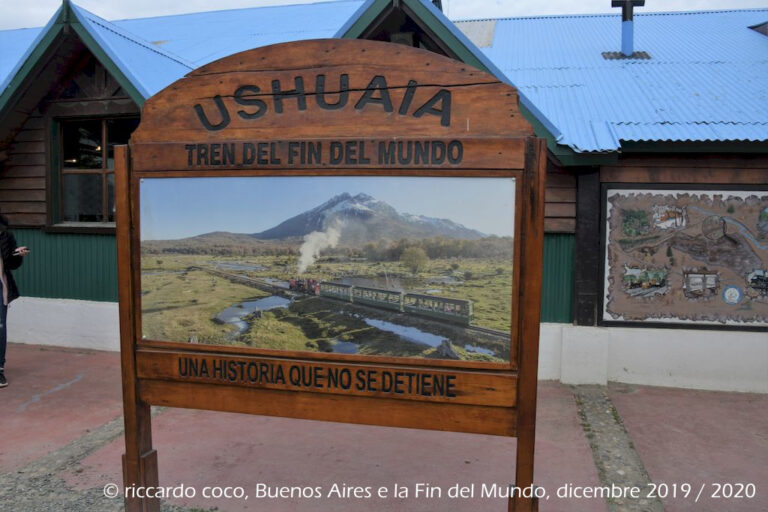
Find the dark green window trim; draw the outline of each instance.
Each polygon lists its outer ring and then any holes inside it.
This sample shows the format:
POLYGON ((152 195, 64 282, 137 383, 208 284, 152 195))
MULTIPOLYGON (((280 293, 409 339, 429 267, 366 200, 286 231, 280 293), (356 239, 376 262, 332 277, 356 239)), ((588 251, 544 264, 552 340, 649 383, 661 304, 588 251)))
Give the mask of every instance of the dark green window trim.
POLYGON ((124 118, 137 118, 138 114, 119 114, 117 115, 95 116, 93 115, 45 118, 49 125, 48 158, 50 165, 48 169, 47 189, 46 193, 47 199, 47 223, 43 230, 48 233, 114 235, 116 231, 115 222, 97 222, 91 223, 61 222, 61 155, 62 123, 71 120, 104 120, 124 118))

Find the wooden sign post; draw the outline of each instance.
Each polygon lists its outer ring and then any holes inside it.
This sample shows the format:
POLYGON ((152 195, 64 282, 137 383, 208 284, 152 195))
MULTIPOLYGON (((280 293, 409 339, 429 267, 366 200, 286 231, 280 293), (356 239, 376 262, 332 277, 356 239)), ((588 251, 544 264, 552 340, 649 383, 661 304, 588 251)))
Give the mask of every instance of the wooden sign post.
MULTIPOLYGON (((129 146, 116 149, 116 188, 122 363, 126 446, 124 474, 125 486, 157 486, 158 464, 151 437, 150 405, 518 437, 516 488, 532 488, 544 207, 545 146, 519 112, 516 90, 481 71, 427 51, 371 41, 321 40, 276 45, 240 53, 201 67, 148 100, 129 146)), ((536 499, 517 493, 508 510, 535 511, 536 499)), ((158 501, 129 498, 126 511, 160 510, 158 501)))

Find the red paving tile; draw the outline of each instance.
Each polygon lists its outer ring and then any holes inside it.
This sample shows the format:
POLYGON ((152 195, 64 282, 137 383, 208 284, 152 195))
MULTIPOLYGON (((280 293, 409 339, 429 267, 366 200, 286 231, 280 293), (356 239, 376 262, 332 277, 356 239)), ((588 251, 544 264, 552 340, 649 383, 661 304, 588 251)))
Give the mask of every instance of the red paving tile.
POLYGON ((621 417, 652 480, 657 483, 691 483, 694 489, 690 498, 666 498, 664 502, 667 512, 765 512, 768 508, 768 396, 764 395, 713 392, 634 386, 616 384, 609 386, 609 394, 621 417), (757 497, 752 499, 713 499, 709 496, 713 490, 713 483, 754 483, 757 487, 757 497), (698 504, 693 499, 703 483, 706 488, 698 504))
MULTIPOLYGON (((179 504, 217 508, 221 511, 264 510, 284 511, 405 510, 505 510, 505 501, 489 499, 461 500, 413 498, 413 488, 421 481, 446 490, 455 484, 475 484, 478 495, 482 483, 503 485, 513 479, 515 440, 484 436, 338 424, 176 409, 166 411, 153 420, 154 439, 160 455, 161 485, 220 485, 243 486, 252 497, 256 484, 322 487, 326 493, 333 483, 390 488, 396 483, 412 490, 409 499, 295 499, 263 501, 204 500, 172 500, 179 504)), ((701 484, 725 483, 752 482, 757 486, 758 498, 734 500, 692 499, 665 499, 668 512, 768 511, 768 395, 722 393, 611 384, 608 390, 653 480, 670 484, 688 482, 697 490, 701 484)), ((111 353, 20 345, 10 345, 7 374, 12 385, 0 391, 0 431, 4 437, 0 450, 0 472, 12 471, 76 439, 121 414, 119 355, 111 353)), ((579 423, 573 395, 568 387, 553 383, 540 384, 536 472, 537 484, 548 490, 552 499, 542 502, 541 511, 607 511, 603 500, 558 500, 553 493, 564 484, 597 486, 599 482, 590 450, 579 423)), ((120 459, 124 446, 121 438, 94 452, 64 478, 78 490, 121 481, 120 459)))
MULTIPOLYGON (((159 453, 161 485, 187 484, 201 490, 204 485, 243 486, 252 497, 249 501, 192 499, 172 501, 178 504, 218 508, 221 512, 251 510, 288 511, 403 511, 453 510, 492 511, 506 510, 506 500, 480 499, 471 500, 415 499, 412 491, 419 482, 441 487, 445 491, 455 484, 476 484, 477 495, 482 484, 502 486, 514 478, 514 440, 497 437, 349 425, 175 409, 164 412, 153 420, 154 443, 159 453), (255 485, 260 482, 272 486, 320 486, 326 493, 334 483, 363 486, 392 488, 396 483, 411 490, 410 499, 315 499, 255 500, 255 485)), ((537 483, 552 492, 562 484, 599 485, 591 453, 578 421, 574 399, 567 387, 547 382, 541 386, 537 451, 537 483)), ((123 450, 122 440, 117 440, 83 460, 81 467, 65 476, 70 485, 83 489, 120 481, 120 456, 123 450)), ((541 511, 606 511, 603 501, 564 501, 554 498, 541 504, 541 511)))
POLYGON ((115 353, 42 347, 29 345, 9 344, 7 352, 6 375, 11 385, 0 390, 0 431, 2 438, 0 445, 0 472, 14 471, 40 457, 63 446, 87 433, 88 431, 122 415, 122 403, 119 355, 115 353))

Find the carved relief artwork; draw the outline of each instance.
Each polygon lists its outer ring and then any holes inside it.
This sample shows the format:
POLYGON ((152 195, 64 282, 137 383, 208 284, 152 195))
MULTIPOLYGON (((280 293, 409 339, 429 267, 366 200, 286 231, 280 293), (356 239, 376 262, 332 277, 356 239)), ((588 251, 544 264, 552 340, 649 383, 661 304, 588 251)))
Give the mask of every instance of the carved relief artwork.
POLYGON ((729 326, 768 326, 768 191, 754 190, 679 190, 608 188, 606 192, 605 249, 604 321, 683 323, 729 326))

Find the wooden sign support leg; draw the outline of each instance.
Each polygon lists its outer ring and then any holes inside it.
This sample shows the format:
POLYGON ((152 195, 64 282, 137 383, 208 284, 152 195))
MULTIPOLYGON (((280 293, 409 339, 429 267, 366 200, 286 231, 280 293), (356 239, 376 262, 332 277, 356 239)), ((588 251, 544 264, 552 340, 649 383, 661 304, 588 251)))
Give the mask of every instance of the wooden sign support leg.
POLYGON ((534 450, 535 434, 533 425, 524 428, 521 424, 518 434, 516 465, 516 495, 510 498, 508 506, 509 512, 538 512, 538 498, 534 497, 524 497, 520 494, 527 493, 531 493, 533 489, 534 450))
MULTIPOLYGON (((151 447, 151 427, 150 408, 147 404, 136 403, 133 412, 129 413, 126 407, 125 412, 125 431, 126 451, 123 457, 123 476, 126 489, 137 488, 158 487, 158 479, 157 452, 151 447)), ((125 512, 160 512, 160 499, 143 499, 132 496, 130 492, 126 492, 125 503, 125 512)))
POLYGON ((544 199, 546 168, 546 148, 542 139, 528 139, 526 145, 525 189, 523 193, 529 196, 531 208, 524 230, 522 264, 530 279, 524 280, 520 289, 520 299, 529 304, 523 311, 520 334, 519 364, 518 411, 516 473, 516 495, 509 500, 509 512, 538 512, 538 498, 532 497, 534 476, 535 427, 536 409, 539 329, 542 273, 542 265, 538 264, 543 259, 543 239, 544 199), (520 494, 525 494, 531 497, 524 497, 520 494), (536 275, 530 276, 531 271, 536 275))
POLYGON ((125 512, 160 512, 160 499, 142 499, 134 496, 131 490, 139 487, 158 487, 157 452, 152 448, 151 435, 151 413, 149 405, 140 401, 136 387, 135 337, 133 319, 133 309, 131 261, 132 256, 131 237, 131 210, 128 150, 127 146, 116 146, 115 151, 115 194, 116 214, 120 320, 121 354, 124 418, 126 451, 123 457, 123 473, 125 492, 125 512))

